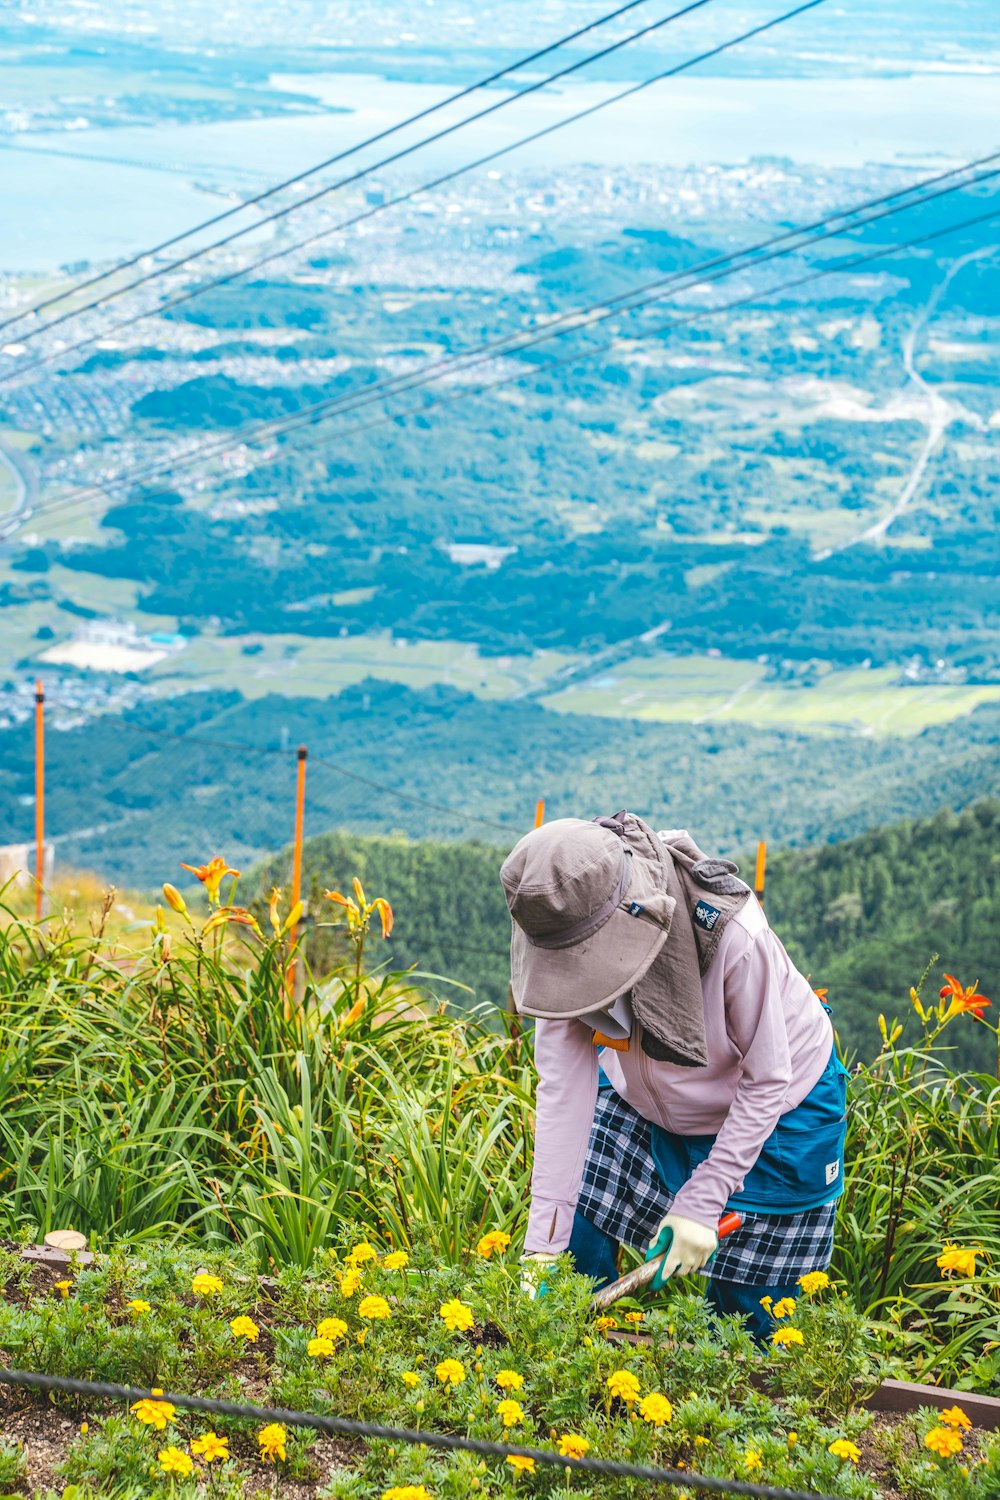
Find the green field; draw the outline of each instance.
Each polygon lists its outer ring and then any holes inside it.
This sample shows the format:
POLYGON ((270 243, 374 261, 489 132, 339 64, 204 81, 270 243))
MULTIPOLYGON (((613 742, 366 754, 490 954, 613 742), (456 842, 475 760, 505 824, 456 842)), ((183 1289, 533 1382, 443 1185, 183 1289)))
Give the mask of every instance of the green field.
POLYGON ((237 687, 245 698, 257 698, 270 694, 326 698, 369 677, 402 684, 418 691, 441 682, 480 698, 506 698, 541 681, 570 662, 572 658, 552 651, 520 656, 482 656, 474 645, 451 641, 404 641, 385 634, 332 638, 282 634, 226 637, 206 635, 193 639, 187 649, 152 668, 151 678, 176 691, 194 682, 220 688, 237 687))
POLYGON ((653 656, 626 661, 590 680, 568 688, 545 699, 546 706, 558 712, 632 718, 656 722, 713 722, 742 723, 761 728, 786 728, 809 732, 853 731, 866 734, 905 735, 957 719, 984 703, 1000 701, 1000 685, 900 684, 898 671, 892 668, 828 671, 813 686, 767 680, 765 665, 705 656, 675 657, 653 656))

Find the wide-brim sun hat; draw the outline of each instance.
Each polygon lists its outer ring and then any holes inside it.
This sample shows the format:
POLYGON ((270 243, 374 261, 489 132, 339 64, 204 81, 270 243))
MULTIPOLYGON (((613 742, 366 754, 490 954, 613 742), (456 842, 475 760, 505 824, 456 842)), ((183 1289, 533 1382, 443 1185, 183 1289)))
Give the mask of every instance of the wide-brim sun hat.
POLYGON ((569 817, 544 824, 521 839, 504 862, 500 874, 512 922, 511 962, 513 999, 518 1012, 531 1016, 570 1019, 605 1009, 640 981, 667 940, 675 902, 667 893, 664 856, 650 830, 632 818, 627 825, 609 817, 591 822, 569 817))

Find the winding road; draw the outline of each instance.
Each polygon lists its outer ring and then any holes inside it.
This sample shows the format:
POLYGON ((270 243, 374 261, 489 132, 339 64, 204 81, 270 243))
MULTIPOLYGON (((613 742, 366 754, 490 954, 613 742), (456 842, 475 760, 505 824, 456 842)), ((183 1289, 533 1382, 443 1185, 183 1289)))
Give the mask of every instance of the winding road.
POLYGON ((15 489, 14 504, 10 510, 0 515, 0 544, 15 532, 30 516, 34 498, 35 485, 33 472, 17 452, 6 449, 0 442, 0 464, 7 468, 13 476, 15 489))
MULTIPOLYGON (((925 400, 927 433, 912 469, 894 504, 886 514, 851 538, 814 554, 814 561, 822 561, 853 546, 882 539, 891 526, 910 505, 921 485, 931 457, 940 444, 949 425, 960 414, 959 409, 926 382, 915 365, 916 342, 926 328, 948 286, 961 269, 973 261, 995 253, 997 246, 985 246, 968 253, 955 261, 930 297, 905 338, 903 346, 903 365, 909 381, 916 387, 925 400)), ((962 412, 964 420, 977 421, 969 412, 962 412)))

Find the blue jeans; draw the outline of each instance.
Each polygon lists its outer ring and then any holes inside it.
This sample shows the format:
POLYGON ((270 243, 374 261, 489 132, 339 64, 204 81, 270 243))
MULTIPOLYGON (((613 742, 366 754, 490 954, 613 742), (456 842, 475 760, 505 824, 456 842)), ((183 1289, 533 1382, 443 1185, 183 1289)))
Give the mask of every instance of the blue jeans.
MULTIPOLYGON (((741 1315, 748 1324, 749 1330, 757 1343, 766 1344, 775 1325, 760 1304, 761 1297, 770 1296, 774 1301, 798 1295, 797 1285, 747 1285, 709 1279, 705 1296, 718 1315, 741 1315)), ((575 1267, 579 1273, 595 1281, 597 1289, 607 1286, 617 1278, 618 1245, 577 1212, 568 1248, 574 1259, 575 1267)))

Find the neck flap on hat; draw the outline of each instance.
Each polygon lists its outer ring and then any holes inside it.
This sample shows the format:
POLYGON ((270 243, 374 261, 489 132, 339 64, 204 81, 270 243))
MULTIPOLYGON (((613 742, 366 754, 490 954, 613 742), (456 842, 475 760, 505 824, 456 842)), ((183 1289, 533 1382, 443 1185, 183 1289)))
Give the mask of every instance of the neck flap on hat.
POLYGON ((652 1059, 689 1067, 706 1067, 708 1059, 701 980, 711 963, 730 917, 740 909, 752 892, 737 876, 737 866, 730 861, 708 858, 686 831, 658 834, 636 815, 623 811, 603 823, 620 825, 624 842, 658 864, 663 876, 663 910, 657 918, 667 929, 667 939, 650 966, 632 990, 632 1009, 642 1028, 642 1048, 652 1059))

